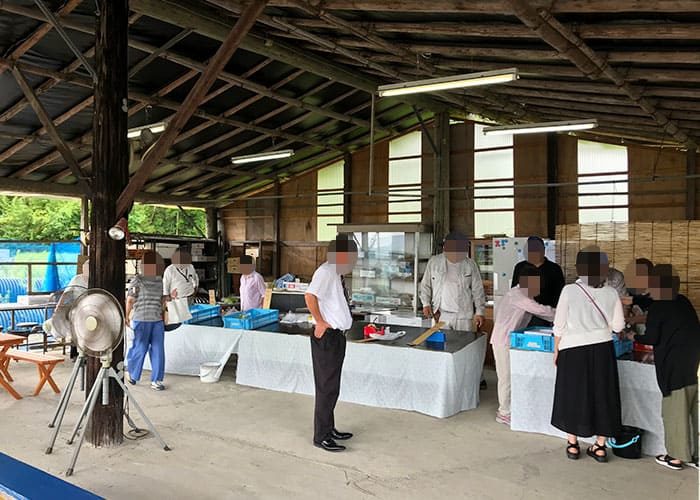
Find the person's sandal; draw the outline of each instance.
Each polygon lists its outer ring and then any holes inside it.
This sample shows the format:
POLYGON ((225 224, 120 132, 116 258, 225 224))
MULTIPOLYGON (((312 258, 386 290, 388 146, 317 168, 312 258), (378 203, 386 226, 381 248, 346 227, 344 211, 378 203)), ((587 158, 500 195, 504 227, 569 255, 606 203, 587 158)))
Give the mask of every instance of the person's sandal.
POLYGON ((679 471, 683 469, 683 465, 682 462, 678 461, 680 463, 672 463, 678 460, 667 455, 659 455, 655 457, 657 463, 672 470, 679 471))
POLYGON ((568 459, 574 460, 578 460, 580 456, 580 446, 578 442, 574 443, 567 442, 566 453, 568 459))
POLYGON ((608 459, 607 455, 606 446, 595 443, 594 445, 590 446, 587 450, 587 454, 598 462, 601 463, 606 463, 608 459), (603 455, 598 455, 598 451, 603 450, 603 455))

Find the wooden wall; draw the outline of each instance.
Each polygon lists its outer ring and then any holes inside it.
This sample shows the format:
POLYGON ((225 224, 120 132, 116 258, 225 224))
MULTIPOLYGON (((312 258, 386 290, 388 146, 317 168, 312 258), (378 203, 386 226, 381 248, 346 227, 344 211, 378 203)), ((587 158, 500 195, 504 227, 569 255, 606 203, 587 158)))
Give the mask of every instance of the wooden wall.
MULTIPOLYGON (((318 265, 325 260, 325 243, 316 243, 316 198, 301 195, 316 192, 316 171, 281 184, 281 194, 289 197, 281 199, 280 220, 280 235, 282 243, 280 259, 281 273, 292 272, 308 279, 318 265)), ((630 221, 685 220, 685 179, 630 184, 630 221)), ((235 203, 221 211, 227 240, 274 239, 273 200, 250 200, 235 203)), ((514 139, 514 174, 516 184, 546 183, 547 177, 547 138, 543 135, 521 135, 514 139)), ((650 179, 655 172, 657 176, 685 175, 687 153, 670 150, 659 153, 657 149, 635 146, 628 146, 630 179, 650 179)), ((515 213, 516 235, 547 235, 547 188, 531 187, 515 189, 515 213)), ((473 128, 467 123, 451 126, 450 186, 471 186, 473 182, 473 128)), ((358 224, 386 223, 388 219, 388 201, 386 195, 368 196, 363 193, 350 196, 350 222, 358 224)), ((575 183, 577 179, 577 137, 560 134, 557 139, 557 181, 563 183, 575 183)), ((471 191, 465 190, 450 191, 450 207, 451 227, 473 235, 472 199, 471 191)), ((577 186, 570 185, 557 188, 557 224, 578 223, 577 186)), ((369 149, 365 148, 352 154, 351 187, 352 192, 366 192, 368 188, 369 149)), ((388 140, 375 144, 373 192, 386 192, 388 188, 388 140)), ((425 189, 432 188, 434 155, 428 141, 423 142, 423 176, 425 189)), ((432 196, 423 200, 423 223, 432 224, 432 196)), ((700 194, 696 200, 700 211, 700 194)), ((272 194, 270 190, 260 195, 272 194)))

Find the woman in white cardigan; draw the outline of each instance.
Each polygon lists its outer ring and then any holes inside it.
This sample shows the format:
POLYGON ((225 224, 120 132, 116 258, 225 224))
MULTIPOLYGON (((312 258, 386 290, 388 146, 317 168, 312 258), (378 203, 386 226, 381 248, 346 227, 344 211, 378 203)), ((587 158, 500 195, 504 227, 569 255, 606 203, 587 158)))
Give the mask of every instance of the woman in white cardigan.
POLYGON ((557 370, 554 402, 551 422, 553 426, 568 434, 567 457, 576 460, 581 455, 577 437, 597 436, 595 444, 587 449, 587 454, 599 462, 607 462, 606 438, 617 435, 621 426, 621 410, 617 366, 612 334, 623 330, 625 322, 622 304, 616 291, 605 283, 608 273, 608 256, 596 247, 588 247, 577 254, 576 266, 579 279, 574 283, 564 287, 556 311, 554 322, 555 348, 554 358, 557 370))

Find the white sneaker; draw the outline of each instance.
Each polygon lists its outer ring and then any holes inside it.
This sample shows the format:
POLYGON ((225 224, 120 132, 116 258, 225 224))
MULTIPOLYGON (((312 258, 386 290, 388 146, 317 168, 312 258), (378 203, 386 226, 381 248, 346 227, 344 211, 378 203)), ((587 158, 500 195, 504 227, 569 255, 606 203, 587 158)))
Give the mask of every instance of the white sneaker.
POLYGON ((510 426, 511 422, 511 418, 510 415, 504 415, 497 412, 495 420, 498 423, 510 426))
POLYGON ((158 391, 160 391, 165 390, 165 386, 159 381, 155 382, 152 382, 151 385, 151 389, 158 391))

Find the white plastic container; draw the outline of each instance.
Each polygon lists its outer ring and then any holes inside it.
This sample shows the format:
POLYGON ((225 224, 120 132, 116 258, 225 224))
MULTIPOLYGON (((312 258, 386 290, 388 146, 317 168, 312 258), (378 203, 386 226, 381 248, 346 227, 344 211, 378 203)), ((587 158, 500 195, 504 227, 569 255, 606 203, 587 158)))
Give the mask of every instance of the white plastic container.
POLYGON ((213 383, 218 382, 220 376, 219 371, 221 364, 217 362, 207 362, 200 365, 200 379, 202 383, 213 383))

